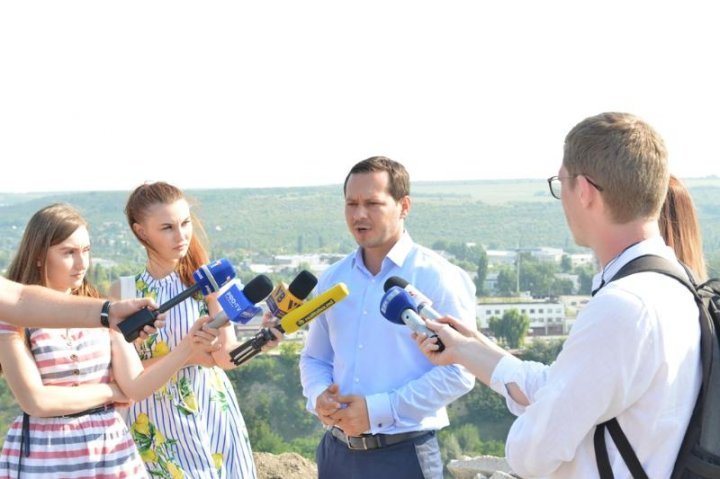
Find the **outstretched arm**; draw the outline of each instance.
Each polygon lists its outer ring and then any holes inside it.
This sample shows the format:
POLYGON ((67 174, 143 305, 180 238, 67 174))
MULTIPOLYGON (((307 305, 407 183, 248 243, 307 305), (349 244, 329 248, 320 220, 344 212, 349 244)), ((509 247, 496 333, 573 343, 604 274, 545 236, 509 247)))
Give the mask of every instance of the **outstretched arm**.
MULTIPOLYGON (((95 298, 82 297, 63 294, 41 286, 31 285, 23 285, 0 277, 0 320, 21 327, 60 328, 58 327, 88 328, 101 327, 100 315, 104 300, 95 298)), ((126 317, 144 307, 155 307, 151 299, 134 299, 125 301, 116 301, 111 304, 109 319, 111 327, 116 328, 118 323, 126 317)))
MULTIPOLYGON (((440 365, 459 364, 463 366, 482 382, 490 387, 493 372, 502 358, 512 355, 500 347, 480 332, 471 329, 453 317, 447 316, 442 318, 437 322, 428 320, 426 323, 429 329, 436 333, 445 346, 444 351, 439 351, 436 338, 429 338, 424 335, 416 335, 416 340, 423 353, 433 364, 440 365)), ((523 406, 528 406, 529 400, 516 383, 511 383, 506 385, 508 392, 514 401, 523 406)))

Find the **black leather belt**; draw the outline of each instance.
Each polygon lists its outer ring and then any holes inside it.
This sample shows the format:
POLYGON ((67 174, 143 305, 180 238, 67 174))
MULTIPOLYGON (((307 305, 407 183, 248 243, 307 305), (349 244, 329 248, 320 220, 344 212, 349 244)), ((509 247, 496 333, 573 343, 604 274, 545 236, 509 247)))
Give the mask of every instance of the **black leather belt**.
POLYGON ((348 436, 340 428, 333 427, 330 431, 333 436, 346 445, 349 449, 356 450, 367 450, 380 448, 396 444, 431 433, 433 431, 415 431, 397 434, 366 434, 359 436, 348 436))
POLYGON ((91 415, 114 410, 115 408, 114 404, 108 404, 94 408, 93 408, 76 413, 58 416, 56 417, 65 418, 75 418, 84 416, 91 415))

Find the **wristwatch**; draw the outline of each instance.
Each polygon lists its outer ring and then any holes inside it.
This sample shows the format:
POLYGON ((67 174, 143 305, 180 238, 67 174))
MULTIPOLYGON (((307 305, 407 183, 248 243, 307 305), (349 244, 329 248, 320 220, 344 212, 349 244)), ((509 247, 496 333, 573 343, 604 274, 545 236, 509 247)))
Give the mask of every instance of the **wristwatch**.
POLYGON ((105 301, 102 306, 102 307, 100 315, 100 319, 101 325, 107 328, 109 328, 109 314, 111 302, 109 301, 105 301))

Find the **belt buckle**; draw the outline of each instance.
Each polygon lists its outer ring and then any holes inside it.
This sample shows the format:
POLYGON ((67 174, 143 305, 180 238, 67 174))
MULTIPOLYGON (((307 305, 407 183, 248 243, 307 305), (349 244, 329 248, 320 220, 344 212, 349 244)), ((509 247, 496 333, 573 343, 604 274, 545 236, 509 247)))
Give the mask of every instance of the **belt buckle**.
POLYGON ((348 448, 352 450, 368 450, 367 442, 366 437, 362 436, 357 437, 347 436, 346 436, 348 440, 347 441, 348 448), (363 447, 355 447, 353 444, 353 440, 357 440, 357 439, 361 440, 362 446, 363 447))

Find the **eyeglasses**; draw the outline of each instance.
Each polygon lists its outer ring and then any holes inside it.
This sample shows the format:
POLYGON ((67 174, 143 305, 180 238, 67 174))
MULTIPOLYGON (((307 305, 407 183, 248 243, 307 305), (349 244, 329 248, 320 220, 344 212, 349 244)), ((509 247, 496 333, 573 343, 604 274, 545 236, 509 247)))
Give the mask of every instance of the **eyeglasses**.
POLYGON ((576 175, 560 176, 553 176, 547 179, 548 185, 552 196, 557 199, 561 199, 562 179, 574 178, 580 176, 584 176, 587 182, 600 192, 604 191, 603 187, 599 185, 586 175, 582 174, 574 174, 576 175))

